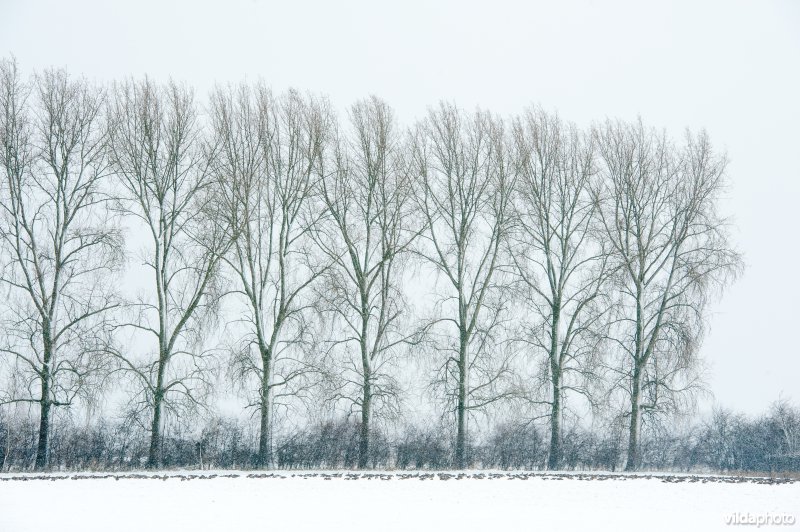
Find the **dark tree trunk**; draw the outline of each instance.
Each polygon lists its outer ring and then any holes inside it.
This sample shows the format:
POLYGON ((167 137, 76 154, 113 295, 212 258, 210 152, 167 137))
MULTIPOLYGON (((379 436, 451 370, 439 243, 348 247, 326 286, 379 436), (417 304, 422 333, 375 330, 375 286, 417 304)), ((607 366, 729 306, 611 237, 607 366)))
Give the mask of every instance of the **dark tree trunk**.
POLYGON ((154 400, 153 415, 151 427, 151 434, 148 458, 148 468, 153 469, 159 468, 161 464, 161 418, 163 394, 159 389, 154 396, 154 400))
POLYGON ((641 368, 638 361, 634 369, 631 398, 631 405, 628 448, 627 453, 626 471, 637 471, 640 459, 639 454, 639 436, 641 420, 641 408, 640 404, 641 388, 641 368))
POLYGON ((366 374, 364 379, 362 403, 359 448, 359 456, 358 465, 359 469, 365 469, 369 467, 370 447, 370 432, 371 396, 371 386, 369 374, 366 374))
POLYGON ((455 467, 458 469, 465 469, 467 464, 466 448, 467 428, 467 420, 466 416, 467 404, 467 367, 466 344, 466 334, 462 332, 461 344, 458 367, 459 371, 457 406, 457 428, 455 452, 455 467))
POLYGON ((40 402, 40 421, 38 435, 38 441, 35 465, 35 470, 43 470, 48 467, 49 457, 49 444, 50 424, 51 402, 48 397, 49 395, 49 376, 42 379, 42 394, 43 399, 40 402))
POLYGON ((370 353, 367 342, 369 327, 369 300, 367 293, 366 286, 362 280, 360 288, 361 300, 361 315, 362 325, 360 341, 360 348, 362 360, 362 367, 363 377, 361 407, 361 421, 359 441, 359 448, 358 465, 359 469, 364 469, 368 467, 370 443, 371 388, 372 378, 370 353))
POLYGON ((260 427, 257 466, 260 468, 268 468, 272 466, 271 427, 271 406, 269 383, 271 364, 269 352, 265 353, 262 350, 262 356, 263 372, 261 382, 260 427))
POLYGON ((162 410, 164 395, 164 374, 166 367, 167 358, 164 347, 162 348, 159 363, 156 386, 153 401, 153 415, 151 427, 151 434, 148 458, 148 468, 152 469, 156 469, 160 467, 162 462, 161 447, 162 433, 161 435, 162 414, 162 410))
POLYGON ((558 469, 561 459, 561 399, 560 376, 560 372, 554 372, 552 378, 553 392, 551 410, 551 424, 550 445, 548 459, 548 470, 554 470, 558 469))
POLYGON ((51 367, 53 355, 52 345, 47 324, 44 325, 44 357, 41 378, 40 415, 37 450, 35 462, 35 470, 43 470, 47 468, 49 464, 49 442, 52 401, 50 397, 51 389, 51 367))
POLYGON ((547 466, 549 470, 554 470, 559 467, 561 456, 561 433, 560 429, 561 413, 561 365, 559 357, 559 347, 560 299, 556 298, 556 305, 553 310, 553 314, 550 333, 551 339, 550 352, 549 356, 550 362, 552 392, 550 445, 547 466))

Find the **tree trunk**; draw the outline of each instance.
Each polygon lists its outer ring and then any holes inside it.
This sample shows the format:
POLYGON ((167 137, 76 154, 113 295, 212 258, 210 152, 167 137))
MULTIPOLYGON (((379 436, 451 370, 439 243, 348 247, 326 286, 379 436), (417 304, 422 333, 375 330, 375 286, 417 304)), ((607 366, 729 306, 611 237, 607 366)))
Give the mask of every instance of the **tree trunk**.
POLYGON ((638 467, 639 457, 638 453, 639 447, 639 435, 641 419, 640 405, 641 387, 641 368, 638 362, 636 362, 633 377, 631 399, 631 404, 628 451, 625 471, 635 471, 638 467))
POLYGON ((561 389, 560 385, 561 377, 561 366, 559 358, 558 340, 559 336, 560 309, 558 306, 554 309, 551 326, 551 338, 550 355, 552 394, 551 415, 551 425, 550 446, 547 466, 549 470, 554 470, 558 468, 560 463, 561 444, 560 420, 561 422, 561 389))
POLYGON ((154 407, 151 428, 151 435, 148 459, 148 469, 157 469, 161 464, 161 454, 160 450, 161 436, 161 417, 163 393, 159 388, 154 395, 154 407))
POLYGON ((5 431, 5 442, 3 448, 3 455, 2 460, 0 463, 0 472, 4 471, 10 450, 11 440, 11 427, 9 423, 5 431))
POLYGON ((551 410, 551 425, 550 446, 547 466, 549 470, 554 470, 558 469, 561 458, 561 433, 560 429, 561 413, 561 403, 560 372, 555 371, 552 376, 552 382, 553 392, 551 410))
POLYGON ((369 301, 366 288, 362 278, 362 283, 360 288, 361 300, 361 313, 362 325, 360 341, 360 348, 362 359, 363 385, 362 388, 361 421, 359 444, 359 452, 358 465, 359 469, 365 469, 368 465, 370 441, 371 387, 371 364, 370 353, 367 345, 369 312, 369 301))
POLYGON ((462 332, 462 338, 459 359, 459 374, 458 387, 457 410, 457 427, 455 457, 455 465, 457 469, 465 469, 467 461, 466 458, 466 441, 467 421, 466 417, 467 403, 467 363, 465 335, 462 332))
POLYGON ((37 471, 47 469, 49 460, 49 445, 50 423, 51 402, 48 397, 49 391, 49 376, 42 379, 42 390, 43 398, 40 402, 40 420, 35 468, 37 471))
POLYGON ((156 387, 154 395, 153 410, 153 415, 151 427, 151 435, 147 466, 150 469, 156 469, 160 467, 162 462, 161 449, 161 426, 162 406, 164 394, 163 385, 163 378, 165 367, 163 353, 159 364, 156 387))
POLYGON ((358 465, 359 469, 364 469, 368 468, 368 464, 370 452, 370 425, 371 403, 371 386, 369 374, 365 374, 363 389, 359 449, 359 456, 358 465))
POLYGON ((50 370, 52 362, 52 346, 46 329, 45 328, 43 370, 41 376, 40 422, 39 426, 37 450, 35 462, 35 470, 43 470, 48 467, 49 457, 49 447, 50 421, 52 402, 50 398, 51 376, 50 370))
POLYGON ((268 468, 272 466, 271 426, 271 406, 269 384, 271 370, 270 365, 269 355, 262 355, 262 361, 264 370, 261 381, 261 399, 259 445, 258 449, 257 466, 260 468, 268 468))

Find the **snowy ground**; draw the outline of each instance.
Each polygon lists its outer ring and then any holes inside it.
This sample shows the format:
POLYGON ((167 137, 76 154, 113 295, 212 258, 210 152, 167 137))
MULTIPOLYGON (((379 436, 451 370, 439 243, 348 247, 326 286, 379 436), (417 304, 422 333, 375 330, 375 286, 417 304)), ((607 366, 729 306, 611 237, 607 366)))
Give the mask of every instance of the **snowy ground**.
POLYGON ((310 530, 435 531, 564 530, 616 530, 659 531, 747 529, 800 529, 800 523, 775 525, 774 521, 800 521, 800 482, 708 476, 581 474, 537 474, 492 472, 450 473, 301 473, 283 472, 272 474, 197 471, 156 474, 84 475, 0 474, 0 532, 55 531, 169 531, 310 530), (733 513, 738 520, 753 520, 753 526, 727 524, 733 513), (758 520, 772 519, 774 524, 757 526, 758 520))

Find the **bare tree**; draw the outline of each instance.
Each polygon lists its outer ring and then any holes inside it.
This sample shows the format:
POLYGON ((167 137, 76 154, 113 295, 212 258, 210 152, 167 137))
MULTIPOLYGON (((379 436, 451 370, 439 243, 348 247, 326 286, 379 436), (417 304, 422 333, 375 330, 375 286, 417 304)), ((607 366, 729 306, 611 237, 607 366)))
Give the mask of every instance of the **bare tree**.
POLYGON ((600 219, 618 271, 616 278, 620 301, 620 312, 611 339, 624 355, 615 369, 619 376, 619 384, 630 399, 627 470, 638 468, 640 430, 643 413, 656 414, 681 407, 698 385, 698 351, 702 338, 706 305, 709 297, 723 287, 740 268, 741 260, 729 243, 728 222, 717 213, 717 201, 725 185, 726 158, 714 152, 705 132, 695 137, 688 133, 684 147, 678 148, 665 137, 639 124, 609 122, 595 130, 602 162, 603 179, 597 193, 600 219))
POLYGON ((53 407, 69 407, 92 392, 105 365, 109 337, 104 323, 107 311, 117 305, 107 279, 121 262, 121 237, 105 209, 107 166, 104 156, 105 138, 102 121, 103 93, 82 79, 73 79, 65 71, 46 71, 30 85, 21 80, 15 61, 0 61, 0 164, 3 180, 0 231, 4 262, 0 267, 0 283, 10 290, 5 343, 0 345, 0 353, 10 356, 13 382, 0 403, 26 402, 39 405, 39 424, 35 466, 38 470, 48 467, 52 411, 53 407))
POLYGON ((488 113, 480 111, 468 115, 454 106, 443 103, 430 111, 426 120, 419 126, 416 137, 415 158, 421 184, 418 196, 418 208, 425 220, 427 227, 417 251, 444 279, 445 287, 437 304, 439 314, 432 323, 431 335, 435 349, 445 355, 437 381, 443 385, 448 404, 452 404, 456 417, 455 466, 461 469, 466 465, 467 415, 513 395, 508 383, 513 372, 510 361, 498 344, 496 335, 506 304, 503 298, 505 280, 502 275, 501 254, 511 226, 511 199, 515 176, 507 151, 506 131, 502 122, 488 113))
POLYGON ((148 467, 158 467, 161 459, 162 411, 165 407, 174 412, 181 406, 200 405, 200 392, 209 384, 201 343, 207 321, 219 299, 218 273, 221 257, 228 243, 227 235, 213 219, 214 197, 210 194, 211 176, 208 167, 214 153, 204 153, 202 137, 192 91, 174 83, 163 86, 145 80, 117 85, 110 105, 109 154, 121 191, 120 209, 140 223, 149 242, 143 253, 144 264, 153 274, 150 293, 129 306, 136 315, 125 325, 151 338, 157 345, 148 359, 126 352, 117 353, 123 369, 129 373, 137 384, 134 401, 151 414, 148 467))
POLYGON ((591 136, 584 135, 573 125, 563 123, 557 116, 532 108, 515 120, 513 129, 515 162, 518 174, 516 200, 516 229, 509 240, 509 254, 515 266, 515 272, 523 285, 525 317, 520 319, 523 331, 520 341, 537 353, 545 353, 547 362, 540 373, 546 382, 536 388, 549 388, 550 432, 548 468, 557 469, 561 455, 561 424, 566 392, 575 392, 594 402, 590 388, 598 381, 598 342, 602 337, 603 318, 610 307, 603 285, 608 276, 607 255, 603 241, 597 238, 595 208, 591 192, 595 173, 594 148, 591 136))
POLYGON ((390 107, 378 98, 372 97, 355 104, 350 110, 351 131, 334 146, 330 171, 325 174, 321 187, 329 219, 317 234, 317 244, 334 264, 326 274, 328 309, 344 332, 332 340, 332 347, 343 354, 342 380, 334 396, 349 403, 360 411, 359 468, 368 467, 373 416, 384 409, 397 407, 398 384, 389 369, 404 344, 415 341, 415 333, 403 328, 405 303, 401 289, 402 267, 416 233, 412 201, 413 182, 407 170, 403 137, 390 107))
POLYGON ((218 90, 212 95, 212 119, 216 145, 220 148, 212 164, 220 215, 234 245, 224 259, 236 278, 235 293, 240 295, 246 306, 244 322, 247 331, 235 350, 232 365, 235 379, 254 395, 251 405, 257 407, 260 419, 257 463, 264 468, 272 464, 272 430, 274 403, 282 397, 295 397, 310 385, 307 376, 317 369, 306 354, 312 344, 307 312, 314 306, 310 285, 325 271, 325 261, 320 260, 311 236, 325 212, 317 196, 319 159, 329 128, 327 113, 321 102, 304 98, 295 90, 276 98, 262 85, 254 91, 242 84, 238 89, 218 90))

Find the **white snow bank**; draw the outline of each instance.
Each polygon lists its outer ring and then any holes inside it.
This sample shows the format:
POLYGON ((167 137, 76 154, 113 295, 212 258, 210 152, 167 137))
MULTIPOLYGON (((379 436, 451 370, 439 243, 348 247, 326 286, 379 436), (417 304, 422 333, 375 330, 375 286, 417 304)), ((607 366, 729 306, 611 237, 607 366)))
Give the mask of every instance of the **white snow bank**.
MULTIPOLYGON (((753 483, 703 482, 704 476, 678 483, 663 481, 663 477, 643 478, 613 476, 604 480, 536 475, 521 479, 504 476, 442 480, 438 476, 402 478, 399 474, 349 480, 346 474, 335 478, 294 476, 284 471, 278 478, 248 478, 246 472, 216 472, 240 476, 184 480, 172 473, 165 478, 82 478, 36 479, 7 474, 0 476, 0 532, 57 531, 155 531, 322 530, 422 531, 569 530, 581 531, 606 530, 669 531, 690 530, 731 530, 726 521, 735 512, 739 517, 789 515, 800 522, 800 483, 770 485, 753 483)), ((792 526, 763 526, 759 529, 792 529, 800 524, 792 526)), ((210 471, 181 473, 208 476, 210 471)))

